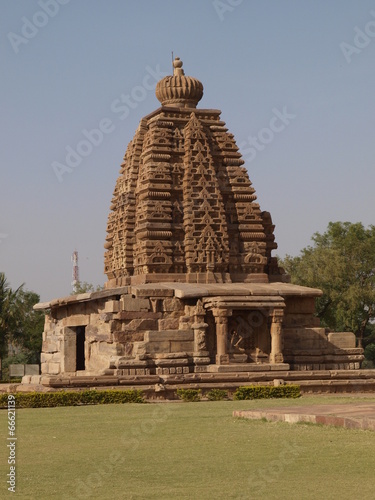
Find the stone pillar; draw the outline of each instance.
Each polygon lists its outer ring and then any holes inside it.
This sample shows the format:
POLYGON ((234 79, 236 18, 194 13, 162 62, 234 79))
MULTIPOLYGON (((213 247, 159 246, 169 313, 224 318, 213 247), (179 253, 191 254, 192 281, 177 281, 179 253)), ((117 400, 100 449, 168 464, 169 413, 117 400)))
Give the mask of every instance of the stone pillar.
POLYGON ((282 327, 283 315, 284 313, 282 309, 274 309, 272 316, 272 321, 270 330, 271 338, 271 344, 270 363, 273 364, 279 363, 283 363, 283 358, 282 349, 283 345, 282 332, 282 327))
POLYGON ((76 371, 76 342, 77 338, 76 334, 72 329, 68 327, 64 327, 62 331, 63 338, 62 345, 62 355, 61 372, 63 373, 76 371))
POLYGON ((206 312, 204 308, 201 300, 198 300, 195 310, 194 318, 194 322, 192 326, 194 333, 194 350, 196 355, 200 355, 207 356, 208 354, 206 342, 206 331, 208 324, 204 321, 206 312))
POLYGON ((217 350, 216 359, 216 364, 229 364, 229 355, 227 350, 228 346, 228 318, 231 314, 231 311, 227 310, 219 309, 213 309, 213 314, 215 319, 216 327, 217 350))

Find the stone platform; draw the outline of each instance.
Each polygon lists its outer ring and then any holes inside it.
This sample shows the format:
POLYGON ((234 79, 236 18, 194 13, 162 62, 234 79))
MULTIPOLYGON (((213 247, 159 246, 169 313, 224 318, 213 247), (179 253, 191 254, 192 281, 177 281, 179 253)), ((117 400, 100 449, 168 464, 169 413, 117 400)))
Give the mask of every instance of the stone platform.
POLYGON ((289 407, 261 410, 234 411, 233 416, 242 418, 253 419, 260 419, 264 418, 270 421, 282 421, 291 423, 304 422, 327 425, 339 426, 350 429, 359 429, 375 431, 375 402, 365 402, 353 404, 339 404, 313 405, 294 407, 289 407))
POLYGON ((295 384, 300 386, 302 394, 340 394, 375 393, 375 370, 328 370, 306 371, 283 371, 271 370, 260 372, 234 372, 190 373, 155 375, 138 375, 135 370, 134 375, 120 376, 107 375, 96 376, 72 375, 48 376, 48 375, 24 377, 23 382, 16 390, 26 392, 32 391, 77 390, 89 388, 141 389, 148 399, 166 399, 171 400, 176 398, 176 390, 180 388, 189 389, 200 389, 203 395, 212 389, 225 389, 231 396, 239 386, 260 385, 272 385, 295 384))

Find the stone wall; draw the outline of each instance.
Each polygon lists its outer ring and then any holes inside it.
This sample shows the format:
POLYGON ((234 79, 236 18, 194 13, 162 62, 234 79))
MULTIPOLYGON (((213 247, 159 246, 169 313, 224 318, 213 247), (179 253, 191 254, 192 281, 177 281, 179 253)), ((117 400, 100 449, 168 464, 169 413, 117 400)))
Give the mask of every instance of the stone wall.
POLYGON ((314 298, 306 297, 294 297, 286 300, 286 306, 283 327, 284 348, 283 350, 285 362, 289 363, 292 370, 320 370, 359 369, 363 356, 363 350, 356 347, 356 339, 354 334, 349 332, 340 333, 332 332, 325 328, 320 327, 319 319, 314 316, 315 308, 314 298))
POLYGON ((118 376, 182 374, 212 372, 218 364, 231 364, 225 371, 266 370, 266 364, 282 363, 294 370, 358 369, 363 358, 363 350, 356 348, 354 335, 350 333, 331 333, 319 326, 319 320, 314 315, 314 297, 306 296, 294 285, 268 285, 248 284, 243 292, 237 285, 205 285, 201 288, 196 285, 149 285, 125 287, 60 299, 38 307, 50 310, 46 316, 41 361, 43 375, 91 376, 96 375, 118 376), (277 356, 271 354, 271 345, 279 344, 277 356), (251 291, 272 294, 248 297, 251 291), (217 296, 213 294, 224 293, 238 294, 217 296), (277 304, 279 319, 274 317, 277 304), (274 293, 283 290, 284 297, 274 293), (234 329, 237 337, 233 337, 234 329))
POLYGON ((77 297, 76 301, 67 299, 65 304, 56 304, 46 316, 41 359, 42 374, 54 375, 77 372, 77 363, 76 340, 77 328, 85 327, 85 375, 99 374, 149 374, 150 370, 157 373, 159 368, 165 372, 168 367, 170 373, 189 372, 188 366, 194 356, 194 332, 191 327, 193 319, 189 317, 190 306, 174 296, 172 290, 148 290, 147 297, 131 295, 126 288, 115 291, 116 295, 107 297, 95 296, 89 300, 77 297))

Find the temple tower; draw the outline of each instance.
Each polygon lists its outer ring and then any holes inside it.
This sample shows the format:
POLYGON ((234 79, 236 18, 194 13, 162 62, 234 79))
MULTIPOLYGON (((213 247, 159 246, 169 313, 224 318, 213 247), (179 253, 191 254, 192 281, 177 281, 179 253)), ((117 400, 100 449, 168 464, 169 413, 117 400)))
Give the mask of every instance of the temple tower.
POLYGON ((185 75, 180 58, 173 61, 174 74, 159 81, 156 87, 156 95, 162 106, 141 121, 134 137, 128 146, 114 192, 108 221, 105 260, 105 272, 108 278, 108 287, 155 282, 223 283, 238 282, 267 282, 281 279, 275 260, 271 256, 271 251, 277 247, 274 241, 272 221, 269 212, 261 212, 243 160, 233 137, 220 118, 220 110, 195 108, 203 95, 203 85, 199 80, 185 75))

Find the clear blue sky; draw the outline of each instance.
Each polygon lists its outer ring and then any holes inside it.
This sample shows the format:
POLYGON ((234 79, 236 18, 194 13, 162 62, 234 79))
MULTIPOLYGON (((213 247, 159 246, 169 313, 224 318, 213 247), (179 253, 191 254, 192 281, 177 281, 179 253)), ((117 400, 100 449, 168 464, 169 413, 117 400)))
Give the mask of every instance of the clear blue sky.
POLYGON ((276 226, 277 253, 297 255, 308 244, 313 233, 324 231, 329 221, 348 221, 374 225, 375 145, 375 1, 365 0, 191 0, 61 0, 65 5, 45 0, 1 0, 1 79, 0 266, 14 288, 22 283, 46 300, 70 294, 72 267, 70 258, 74 248, 79 251, 81 280, 97 284, 104 283, 103 247, 109 206, 122 158, 141 118, 158 107, 159 103, 149 86, 156 81, 146 75, 153 72, 171 73, 171 50, 184 61, 185 73, 202 80, 205 93, 199 107, 221 109, 222 116, 244 154, 261 209, 270 211, 276 226), (110 120, 110 130, 73 171, 63 174, 60 183, 52 168, 53 162, 66 163, 67 147, 75 148, 85 138, 82 131, 96 129, 104 118, 110 120), (293 116, 283 128, 279 119, 277 132, 269 132, 275 112, 282 112, 293 116), (117 107, 122 94, 133 96, 128 112, 117 107), (251 137, 256 138, 259 150, 250 150, 251 137))

